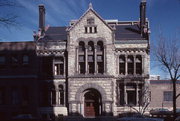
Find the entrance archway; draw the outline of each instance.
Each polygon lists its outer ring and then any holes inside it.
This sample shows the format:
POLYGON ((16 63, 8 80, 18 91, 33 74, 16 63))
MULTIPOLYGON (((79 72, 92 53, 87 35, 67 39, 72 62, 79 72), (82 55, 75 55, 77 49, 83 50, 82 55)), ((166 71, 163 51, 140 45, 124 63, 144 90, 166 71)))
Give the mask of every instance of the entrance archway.
POLYGON ((101 114, 102 106, 102 101, 100 93, 96 90, 94 89, 89 89, 85 91, 84 96, 84 116, 87 117, 95 117, 100 115, 101 114))

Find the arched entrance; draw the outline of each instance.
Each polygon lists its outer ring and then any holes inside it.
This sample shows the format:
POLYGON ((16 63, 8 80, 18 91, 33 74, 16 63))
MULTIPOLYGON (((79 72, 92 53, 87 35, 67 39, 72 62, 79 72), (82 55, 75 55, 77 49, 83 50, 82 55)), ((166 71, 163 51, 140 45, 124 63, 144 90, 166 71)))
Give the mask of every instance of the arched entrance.
POLYGON ((95 117, 100 115, 101 113, 102 103, 101 99, 102 101, 100 93, 96 90, 94 89, 89 89, 85 91, 84 96, 84 116, 87 117, 95 117))

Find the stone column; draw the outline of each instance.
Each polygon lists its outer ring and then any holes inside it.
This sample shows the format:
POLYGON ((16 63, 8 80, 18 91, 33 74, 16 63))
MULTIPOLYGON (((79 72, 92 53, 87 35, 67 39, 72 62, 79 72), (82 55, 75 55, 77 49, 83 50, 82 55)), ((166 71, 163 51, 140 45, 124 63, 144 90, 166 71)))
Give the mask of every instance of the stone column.
POLYGON ((103 59, 104 71, 104 73, 108 73, 107 72, 106 59, 106 47, 104 45, 103 53, 104 54, 102 54, 104 58, 103 59))
POLYGON ((117 67, 117 71, 116 71, 119 76, 120 73, 119 68, 120 70, 119 66, 120 68, 119 58, 120 60, 120 55, 116 55, 117 57, 116 56, 117 61, 116 59, 117 67))
POLYGON ((65 77, 66 73, 66 59, 64 55, 63 59, 64 57, 64 63, 63 66, 64 64, 63 74, 65 77))
POLYGON ((59 90, 56 90, 56 105, 60 105, 60 101, 59 100, 60 95, 59 90))
MULTIPOLYGON (((63 103, 64 107, 66 103, 66 91, 65 90, 67 89, 63 88, 64 98, 64 105, 63 103)), ((66 86, 64 85, 63 85, 64 87, 66 86)))
POLYGON ((126 87, 126 83, 124 81, 124 104, 127 105, 127 96, 126 87))
POLYGON ((144 66, 145 62, 145 55, 142 55, 142 74, 144 74, 145 64, 144 66))
POLYGON ((97 74, 97 46, 95 44, 94 55, 94 73, 97 74))
POLYGON ((138 107, 139 97, 139 87, 137 82, 136 84, 136 104, 138 107))
POLYGON ((125 75, 129 74, 128 73, 128 68, 127 57, 129 56, 125 55, 125 75))
POLYGON ((133 67, 134 71, 133 69, 133 74, 136 75, 136 55, 133 55, 133 65, 134 69, 133 67))
POLYGON ((77 46, 76 51, 76 73, 79 73, 79 51, 77 46))
POLYGON ((85 46, 85 74, 89 73, 88 72, 88 46, 85 46))
POLYGON ((118 81, 117 84, 117 105, 120 105, 120 85, 118 81))

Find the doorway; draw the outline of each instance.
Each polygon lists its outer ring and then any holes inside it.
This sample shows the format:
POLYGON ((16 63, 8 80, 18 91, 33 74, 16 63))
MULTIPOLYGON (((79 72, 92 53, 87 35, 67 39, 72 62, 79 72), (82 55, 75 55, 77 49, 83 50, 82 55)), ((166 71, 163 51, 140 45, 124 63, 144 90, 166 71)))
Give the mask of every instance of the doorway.
POLYGON ((101 100, 101 96, 99 92, 97 90, 93 89, 90 89, 86 90, 86 91, 84 95, 84 116, 87 117, 92 118, 100 115, 101 114, 101 110, 102 106, 100 105, 102 105, 101 100))

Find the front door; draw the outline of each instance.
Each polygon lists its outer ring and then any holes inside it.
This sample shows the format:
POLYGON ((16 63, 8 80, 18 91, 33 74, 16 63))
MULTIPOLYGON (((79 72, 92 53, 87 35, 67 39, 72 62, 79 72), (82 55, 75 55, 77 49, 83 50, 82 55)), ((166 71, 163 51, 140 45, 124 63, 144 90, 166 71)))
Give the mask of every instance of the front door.
POLYGON ((91 90, 87 92, 86 92, 84 96, 84 100, 85 98, 84 103, 84 113, 85 117, 95 117, 99 115, 100 111, 99 108, 100 110, 100 95, 95 91, 91 90))

